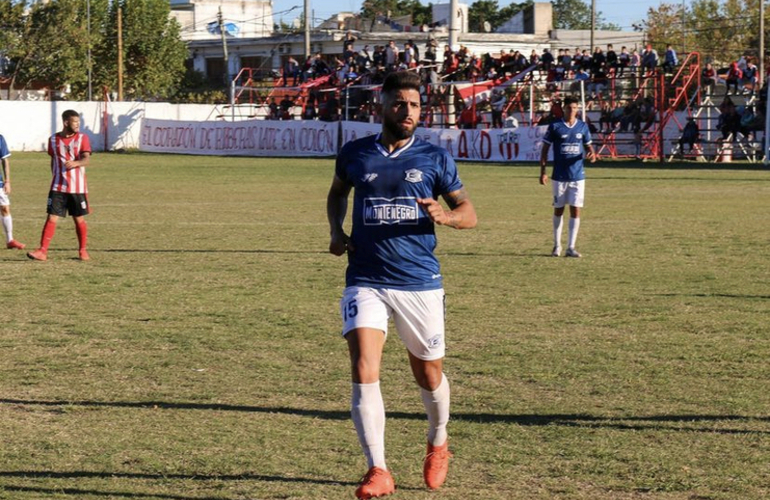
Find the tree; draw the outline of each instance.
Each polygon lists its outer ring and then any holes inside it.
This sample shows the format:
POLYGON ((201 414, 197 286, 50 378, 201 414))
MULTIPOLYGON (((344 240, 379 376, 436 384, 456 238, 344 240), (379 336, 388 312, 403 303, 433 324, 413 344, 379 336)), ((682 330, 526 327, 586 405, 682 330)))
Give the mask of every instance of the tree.
POLYGON ((498 0, 478 0, 470 5, 468 14, 469 22, 469 30, 472 32, 484 32, 484 22, 489 22, 491 26, 492 30, 494 30, 503 24, 516 14, 532 4, 533 0, 526 0, 520 4, 514 2, 507 6, 500 8, 498 4, 498 0))
POLYGON ((180 28, 176 20, 169 17, 170 5, 167 0, 115 0, 110 5, 109 17, 104 29, 104 35, 101 43, 96 50, 98 65, 95 70, 99 83, 113 89, 117 87, 118 64, 117 43, 117 9, 122 8, 124 88, 126 97, 133 99, 161 99, 169 97, 175 93, 185 72, 184 64, 188 56, 186 45, 180 38, 180 28))
MULTIPOLYGON (((591 7, 581 0, 552 0, 554 28, 560 29, 585 30, 591 29, 591 7)), ((597 10, 595 18, 595 29, 618 31, 620 29, 617 25, 607 22, 600 11, 597 10)))
POLYGON ((430 23, 432 18, 431 5, 425 6, 418 0, 364 0, 360 13, 361 17, 368 19, 374 19, 379 16, 390 17, 390 18, 411 15, 412 17, 412 25, 417 26, 430 23))
POLYGON ((75 99, 84 97, 87 86, 89 34, 92 42, 99 39, 99 14, 106 11, 107 0, 92 0, 91 5, 92 20, 96 20, 97 29, 89 29, 85 0, 58 0, 44 3, 38 2, 28 6, 23 2, 1 0, 0 5, 0 21, 3 27, 2 42, 11 67, 9 94, 12 88, 25 88, 35 81, 43 83, 55 90, 69 86, 75 99))
POLYGON ((668 42, 681 51, 683 44, 687 52, 698 51, 705 60, 713 59, 717 64, 726 64, 737 59, 746 54, 758 56, 758 15, 758 0, 726 0, 723 4, 716 0, 693 0, 690 10, 684 12, 685 21, 682 25, 682 6, 676 3, 660 4, 658 8, 650 8, 643 27, 649 39, 660 52, 668 42))

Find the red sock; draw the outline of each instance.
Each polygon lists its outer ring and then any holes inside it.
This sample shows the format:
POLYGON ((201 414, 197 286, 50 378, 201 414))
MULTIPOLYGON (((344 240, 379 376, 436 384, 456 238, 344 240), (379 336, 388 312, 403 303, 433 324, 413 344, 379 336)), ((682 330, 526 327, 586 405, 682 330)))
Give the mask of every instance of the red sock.
POLYGON ((79 243, 79 250, 86 250, 87 238, 87 223, 83 220, 75 223, 77 236, 79 243))
POLYGON ((55 233, 57 224, 49 220, 46 220, 42 233, 40 246, 42 250, 47 252, 48 248, 55 233))

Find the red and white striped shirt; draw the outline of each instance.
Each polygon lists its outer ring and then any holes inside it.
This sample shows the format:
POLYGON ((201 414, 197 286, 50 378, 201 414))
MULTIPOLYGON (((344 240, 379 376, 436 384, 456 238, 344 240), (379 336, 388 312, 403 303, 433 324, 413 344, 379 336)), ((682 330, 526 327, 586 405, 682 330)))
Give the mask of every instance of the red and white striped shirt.
POLYGON ((83 194, 87 193, 86 172, 85 167, 79 167, 67 170, 64 165, 67 161, 80 159, 83 153, 91 153, 91 148, 88 136, 82 133, 77 133, 70 137, 64 137, 57 133, 51 137, 48 147, 48 154, 52 157, 51 166, 53 177, 51 187, 51 191, 83 194))

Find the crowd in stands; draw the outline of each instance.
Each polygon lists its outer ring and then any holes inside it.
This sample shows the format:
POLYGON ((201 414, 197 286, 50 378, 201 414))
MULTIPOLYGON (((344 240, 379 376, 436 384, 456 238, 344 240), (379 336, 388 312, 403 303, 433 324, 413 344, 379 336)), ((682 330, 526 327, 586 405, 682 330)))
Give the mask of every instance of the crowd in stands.
MULTIPOLYGON (((411 69, 419 70, 428 84, 451 82, 498 80, 518 73, 534 65, 547 90, 577 91, 584 84, 588 100, 595 100, 595 109, 600 109, 599 125, 589 124, 592 130, 601 133, 621 132, 644 133, 653 126, 658 112, 651 97, 642 95, 611 100, 604 99, 612 78, 631 78, 634 86, 647 72, 658 69, 669 76, 678 71, 681 63, 677 53, 670 44, 661 58, 649 43, 640 51, 622 46, 616 51, 612 44, 592 50, 560 48, 554 53, 548 49, 526 55, 516 50, 504 51, 496 58, 488 54, 478 55, 463 46, 453 51, 448 44, 441 49, 435 39, 431 40, 422 48, 411 39, 400 45, 391 39, 386 45, 365 46, 359 50, 354 49, 356 40, 350 33, 343 42, 341 57, 326 58, 320 53, 310 56, 302 64, 293 57, 288 57, 281 73, 280 86, 294 87, 319 78, 326 78, 330 86, 343 87, 354 84, 356 89, 380 84, 391 71, 411 69)), ((342 118, 358 121, 377 121, 377 112, 367 91, 356 90, 345 111, 335 93, 310 92, 308 99, 303 104, 302 118, 334 121, 342 118)), ((758 70, 753 57, 743 57, 718 74, 712 63, 704 64, 701 75, 701 83, 706 95, 711 95, 719 80, 725 81, 725 96, 744 94, 766 99, 766 86, 761 94, 757 88, 758 70)), ((756 107, 736 106, 727 96, 719 107, 720 117, 717 129, 725 139, 739 132, 746 136, 758 128, 764 106, 755 114, 756 107)), ((492 118, 487 120, 485 126, 503 127, 508 96, 503 92, 497 91, 477 106, 492 118)), ((476 128, 483 121, 476 105, 464 106, 462 100, 458 100, 456 122, 460 128, 476 128)), ((291 119, 292 99, 284 98, 277 104, 274 99, 269 105, 269 119, 291 119)), ((559 118, 558 92, 553 92, 551 109, 541 122, 559 118)))

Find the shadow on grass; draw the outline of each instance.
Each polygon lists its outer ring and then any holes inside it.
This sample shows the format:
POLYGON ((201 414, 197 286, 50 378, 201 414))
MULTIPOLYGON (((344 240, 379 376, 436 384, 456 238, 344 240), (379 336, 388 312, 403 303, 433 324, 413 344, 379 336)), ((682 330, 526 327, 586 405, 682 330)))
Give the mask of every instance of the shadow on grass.
MULTIPOLYGON (((715 423, 726 422, 750 422, 755 421, 770 422, 770 417, 765 416, 723 415, 662 415, 603 417, 584 414, 549 414, 541 415, 533 414, 515 415, 484 413, 453 413, 451 415, 451 420, 474 423, 500 423, 524 426, 555 426, 616 429, 623 430, 672 430, 690 432, 703 432, 723 434, 770 434, 770 431, 739 429, 726 429, 711 427, 676 427, 659 425, 663 423, 691 424, 707 422, 715 423)), ((225 411, 280 414, 345 421, 350 419, 349 411, 320 410, 284 407, 270 407, 241 405, 147 401, 148 402, 102 401, 59 401, 25 400, 2 398, 0 404, 31 406, 67 407, 100 407, 175 410, 225 411)), ((390 411, 386 414, 389 419, 410 420, 426 420, 426 415, 422 413, 390 411)))
POLYGON ((103 253, 166 253, 173 254, 196 253, 224 253, 241 254, 245 253, 260 254, 329 254, 328 250, 288 250, 248 249, 180 249, 177 248, 173 249, 99 249, 98 252, 103 253))
POLYGON ((714 293, 693 293, 689 294, 679 293, 667 293, 663 294, 654 294, 655 296, 668 297, 687 297, 710 298, 726 298, 749 299, 761 299, 766 300, 770 299, 770 295, 756 295, 736 294, 714 293))
MULTIPOLYGON (((203 497, 197 496, 193 497, 167 494, 156 494, 125 492, 105 491, 101 491, 72 488, 53 488, 31 487, 0 484, 0 491, 56 496, 63 495, 71 495, 78 499, 84 496, 99 496, 113 498, 146 498, 172 500, 223 500, 223 497, 203 497)), ((104 477, 109 477, 106 473, 104 477)), ((17 474, 21 476, 22 472, 17 474)))

